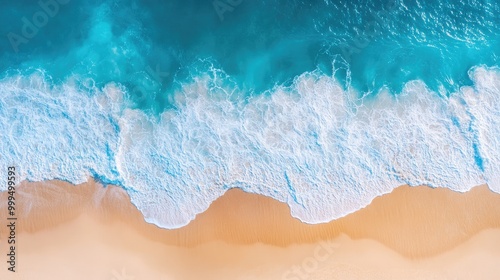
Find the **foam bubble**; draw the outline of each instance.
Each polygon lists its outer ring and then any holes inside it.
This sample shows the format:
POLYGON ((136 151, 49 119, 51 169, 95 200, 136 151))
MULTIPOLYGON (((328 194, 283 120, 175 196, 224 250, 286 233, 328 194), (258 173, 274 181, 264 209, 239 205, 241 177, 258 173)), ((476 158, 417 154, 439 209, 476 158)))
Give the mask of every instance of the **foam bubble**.
POLYGON ((175 228, 186 224, 229 188, 237 188, 269 196, 289 204, 293 215, 308 223, 324 222, 343 216, 368 204, 374 197, 388 192, 402 184, 444 187, 457 191, 465 191, 476 185, 487 183, 493 191, 500 192, 500 95, 500 73, 497 68, 475 67, 469 73, 474 85, 447 96, 429 90, 423 82, 413 81, 406 84, 402 93, 395 96, 383 90, 373 99, 358 99, 359 94, 350 89, 346 91, 335 79, 313 72, 298 76, 291 87, 276 87, 268 94, 263 94, 241 103, 230 98, 236 89, 228 88, 208 77, 199 77, 175 94, 176 110, 165 111, 159 118, 153 118, 142 111, 124 108, 123 88, 111 84, 102 89, 82 90, 70 82, 60 86, 51 86, 44 76, 12 77, 0 81, 0 127, 7 132, 1 136, 0 151, 2 168, 12 164, 22 167, 22 178, 35 181, 57 178, 79 183, 92 176, 121 185, 128 191, 134 204, 142 211, 148 221, 167 228, 175 228))
POLYGON ((397 98, 383 91, 372 101, 355 100, 353 92, 346 92, 334 79, 310 73, 298 77, 291 88, 278 87, 269 95, 261 95, 252 99, 245 105, 234 103, 223 98, 215 99, 213 95, 226 96, 222 87, 216 93, 207 78, 186 86, 177 95, 181 97, 177 113, 166 112, 158 123, 145 115, 128 118, 127 127, 122 132, 136 131, 137 135, 148 135, 133 145, 129 145, 121 155, 126 173, 131 175, 123 178, 127 184, 141 186, 140 192, 132 194, 132 200, 141 209, 147 209, 148 220, 171 228, 184 224, 209 206, 209 203, 229 188, 238 187, 247 191, 267 195, 288 203, 294 216, 311 223, 324 222, 344 215, 368 204, 375 196, 385 193, 402 184, 439 186, 458 191, 465 191, 476 185, 488 182, 493 185, 494 167, 488 163, 495 159, 494 150, 487 151, 485 147, 499 147, 488 144, 498 140, 499 134, 490 129, 499 121, 494 111, 499 105, 494 81, 500 80, 496 71, 480 68, 472 71, 470 75, 497 76, 485 83, 473 79, 479 88, 465 87, 447 99, 430 90, 420 81, 409 82, 397 98), (485 161, 482 169, 475 159, 479 154, 485 161), (488 99, 488 108, 479 106, 481 99, 488 99), (488 132, 490 138, 476 138, 488 132), (150 202, 160 199, 152 208, 150 202), (142 131, 147 122, 148 132, 142 131))
POLYGON ((120 114, 119 91, 115 85, 110 84, 101 91, 91 93, 79 90, 73 82, 58 86, 51 86, 49 81, 41 72, 28 77, 17 76, 4 79, 0 81, 0 129, 5 132, 0 135, 0 153, 2 157, 0 163, 2 169, 6 171, 6 166, 14 165, 20 168, 20 179, 38 181, 57 178, 76 183, 85 182, 89 176, 103 177, 110 181, 119 181, 119 176, 114 165, 114 155, 119 143, 119 134, 116 117, 120 114))

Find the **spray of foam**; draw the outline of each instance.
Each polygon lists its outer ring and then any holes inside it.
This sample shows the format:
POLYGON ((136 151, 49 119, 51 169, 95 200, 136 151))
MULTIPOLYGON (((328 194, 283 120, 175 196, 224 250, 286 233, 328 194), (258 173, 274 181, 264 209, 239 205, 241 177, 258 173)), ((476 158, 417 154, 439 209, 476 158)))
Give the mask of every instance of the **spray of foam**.
POLYGON ((158 117, 152 117, 141 111, 128 109, 123 99, 123 88, 112 84, 100 89, 71 80, 60 86, 51 86, 42 75, 7 78, 0 82, 0 128, 7 133, 0 135, 0 166, 17 165, 22 169, 22 179, 34 181, 57 178, 78 183, 91 176, 120 185, 128 191, 134 204, 142 211, 148 221, 167 228, 175 228, 186 224, 229 188, 237 188, 269 196, 290 204, 292 215, 308 223, 325 222, 345 215, 366 205, 374 198, 402 184, 446 187, 456 191, 465 191, 478 184, 488 183, 493 191, 500 192, 500 70, 477 67, 469 71, 474 87, 465 87, 447 97, 431 91, 421 81, 408 82, 402 93, 395 96, 383 90, 373 99, 358 99, 352 90, 345 90, 335 79, 313 72, 298 76, 291 87, 276 87, 268 94, 263 94, 242 103, 230 99, 235 89, 226 88, 210 77, 199 77, 175 94, 176 110, 165 111, 158 117))

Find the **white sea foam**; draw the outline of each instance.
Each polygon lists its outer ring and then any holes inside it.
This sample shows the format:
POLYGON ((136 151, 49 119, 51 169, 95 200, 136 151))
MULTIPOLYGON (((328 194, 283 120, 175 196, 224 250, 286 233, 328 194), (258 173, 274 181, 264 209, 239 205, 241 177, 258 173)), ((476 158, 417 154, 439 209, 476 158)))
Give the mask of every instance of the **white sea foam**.
POLYGON ((335 79, 309 72, 297 78, 292 88, 277 87, 269 94, 260 95, 244 103, 230 101, 226 93, 230 91, 207 77, 201 77, 186 85, 175 95, 177 110, 164 112, 160 118, 152 118, 140 110, 124 109, 122 88, 111 84, 103 89, 79 89, 71 81, 60 87, 50 87, 40 76, 8 78, 0 82, 0 126, 5 133, 0 136, 1 168, 13 164, 21 167, 22 179, 39 180, 58 178, 78 183, 90 176, 97 176, 105 181, 117 183, 126 188, 135 204, 144 214, 147 220, 163 227, 175 228, 186 224, 229 188, 238 187, 248 191, 273 197, 290 205, 293 216, 310 223, 325 222, 345 215, 366 205, 375 197, 403 184, 446 187, 456 191, 465 191, 476 185, 487 183, 492 190, 500 193, 500 70, 478 67, 469 71, 474 87, 465 87, 448 97, 440 96, 418 81, 408 82, 398 97, 382 91, 375 98, 358 100, 354 91, 345 91, 335 79))
MULTIPOLYGON (((52 87, 40 72, 29 77, 14 77, 3 79, 0 83, 0 128, 3 132, 0 136, 0 169, 5 170, 9 165, 17 166, 20 170, 20 180, 26 180, 38 181, 57 178, 76 183, 85 182, 89 176, 100 175, 112 181, 117 181, 119 177, 112 156, 118 148, 119 140, 116 117, 120 114, 121 101, 117 99, 116 94, 119 90, 111 83, 101 92, 94 88, 79 90, 72 80, 62 86, 52 87)), ((4 183, 7 178, 0 178, 4 183)), ((0 187, 5 189, 5 183, 0 187)))

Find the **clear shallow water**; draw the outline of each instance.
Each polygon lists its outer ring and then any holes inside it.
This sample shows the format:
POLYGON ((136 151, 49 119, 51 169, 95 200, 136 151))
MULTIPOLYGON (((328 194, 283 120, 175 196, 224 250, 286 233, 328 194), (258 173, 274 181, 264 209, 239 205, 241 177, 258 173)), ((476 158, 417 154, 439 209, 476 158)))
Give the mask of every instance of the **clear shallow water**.
POLYGON ((165 227, 177 227, 186 223, 228 189, 235 187, 270 196, 290 204, 293 215, 307 222, 327 221, 359 209, 375 197, 402 184, 439 186, 464 191, 475 185, 489 183, 491 190, 500 191, 500 73, 498 69, 499 39, 499 5, 492 1, 401 1, 392 3, 376 1, 367 6, 359 1, 243 1, 229 2, 189 1, 69 1, 46 12, 41 5, 27 1, 2 3, 0 33, 7 35, 0 42, 0 70, 4 74, 0 84, 0 125, 6 133, 0 137, 1 166, 18 165, 27 180, 61 179, 81 183, 89 176, 124 187, 149 221, 165 227), (24 17, 32 23, 43 23, 41 12, 48 14, 46 23, 23 33, 24 17))

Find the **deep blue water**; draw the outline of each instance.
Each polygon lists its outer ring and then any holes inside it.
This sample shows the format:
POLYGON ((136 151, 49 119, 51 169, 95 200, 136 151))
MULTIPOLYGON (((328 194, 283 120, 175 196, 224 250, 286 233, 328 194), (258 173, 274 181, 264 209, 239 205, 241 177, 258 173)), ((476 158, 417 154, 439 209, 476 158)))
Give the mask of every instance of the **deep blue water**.
POLYGON ((43 18, 33 17, 45 9, 35 1, 2 1, 0 33, 6 35, 0 42, 1 63, 0 71, 14 70, 24 73, 41 68, 58 82, 73 74, 92 79, 100 85, 113 81, 126 86, 136 106, 160 112, 173 105, 169 98, 177 87, 200 73, 213 73, 213 69, 221 70, 248 95, 259 94, 277 84, 289 84, 297 75, 318 69, 326 74, 331 74, 334 68, 338 79, 364 93, 377 91, 385 85, 396 94, 407 81, 421 79, 432 89, 437 90, 441 87, 450 90, 470 83, 466 72, 473 66, 484 64, 488 66, 497 65, 500 50, 499 5, 496 1, 354 1, 286 1, 282 0, 260 1, 237 0, 229 1, 187 1, 133 0, 83 1, 71 0, 64 4, 59 4, 59 9, 37 30, 32 38, 23 37, 24 17, 31 23, 44 23, 43 18), (28 40, 20 42, 9 37, 9 33, 19 35, 28 40))

